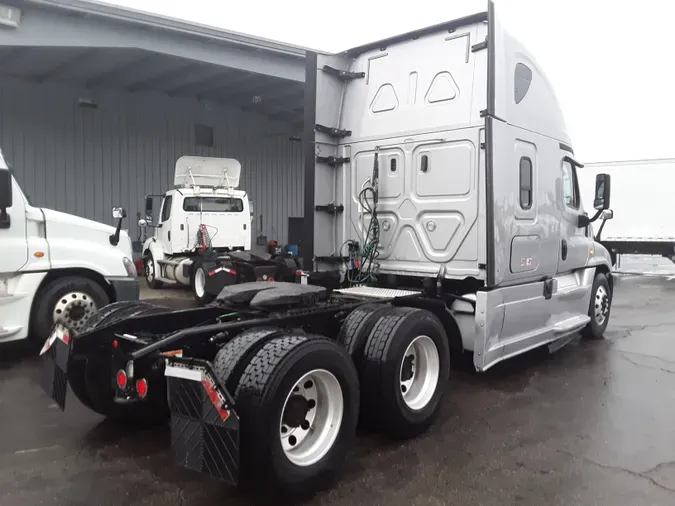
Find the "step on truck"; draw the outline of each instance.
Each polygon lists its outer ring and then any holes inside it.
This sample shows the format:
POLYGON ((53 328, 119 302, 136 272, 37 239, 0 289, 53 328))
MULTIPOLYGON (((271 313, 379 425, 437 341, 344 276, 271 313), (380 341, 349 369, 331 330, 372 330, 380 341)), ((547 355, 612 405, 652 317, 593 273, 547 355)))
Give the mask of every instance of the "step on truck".
POLYGON ((118 221, 115 227, 49 209, 32 206, 11 172, 0 150, 0 344, 30 338, 41 344, 47 338, 54 323, 66 325, 74 332, 81 330, 92 315, 108 304, 139 299, 139 290, 136 269, 132 261, 132 251, 129 235, 120 228, 127 213, 121 208, 113 208, 113 218, 118 221))
POLYGON ((236 159, 183 156, 176 161, 173 188, 161 195, 147 195, 145 203, 146 217, 137 223, 141 229, 153 228, 153 234, 143 243, 143 259, 146 282, 151 289, 157 289, 166 284, 187 286, 191 288, 196 301, 201 305, 211 302, 223 287, 247 281, 294 281, 299 267, 297 260, 288 255, 261 256, 251 253, 252 221, 251 206, 246 192, 238 189, 241 175, 241 165, 236 159), (154 221, 153 212, 154 202, 160 198, 158 221, 154 221))
POLYGON ((170 423, 174 463, 232 483, 264 482, 288 493, 316 491, 343 465, 360 423, 393 438, 411 438, 426 431, 434 421, 449 383, 451 363, 468 356, 477 372, 539 346, 555 350, 579 334, 599 339, 608 325, 613 288, 609 253, 592 238, 589 225, 610 205, 610 178, 598 174, 590 218, 581 204, 577 175, 584 167, 576 160, 553 89, 530 53, 503 29, 491 3, 488 11, 333 55, 307 53, 305 221, 313 242, 303 241, 304 273, 299 283, 244 283, 225 287, 212 303, 197 309, 177 310, 147 305, 111 310, 74 339, 66 326, 56 326, 44 346, 45 388, 62 409, 66 401, 66 379, 81 402, 102 415, 129 423, 170 423))

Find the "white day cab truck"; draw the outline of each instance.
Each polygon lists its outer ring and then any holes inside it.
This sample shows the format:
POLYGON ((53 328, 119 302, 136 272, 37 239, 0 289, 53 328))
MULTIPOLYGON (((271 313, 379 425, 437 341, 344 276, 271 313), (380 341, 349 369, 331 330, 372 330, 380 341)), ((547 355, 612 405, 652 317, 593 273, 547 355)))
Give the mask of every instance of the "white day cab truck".
POLYGON ((64 324, 76 332, 100 309, 114 302, 139 300, 139 286, 135 267, 132 261, 131 243, 128 234, 121 230, 121 223, 126 214, 122 208, 113 209, 113 215, 118 221, 117 228, 49 209, 33 207, 23 193, 0 152, 0 343, 20 340, 30 337, 39 342, 45 341, 54 323, 64 324))
POLYGON ((169 423, 174 463, 231 483, 263 483, 292 494, 317 490, 345 463, 359 422, 394 439, 413 438, 433 425, 449 383, 451 363, 468 356, 477 372, 538 347, 559 348, 578 335, 600 339, 608 325, 613 289, 610 254, 590 233, 590 226, 610 205, 610 177, 601 173, 596 178, 590 218, 583 210, 577 174, 584 169, 574 156, 561 111, 548 81, 528 51, 505 31, 490 1, 488 11, 332 55, 306 54, 305 129, 305 226, 303 282, 241 283, 225 287, 208 306, 186 310, 139 306, 134 317, 112 311, 104 325, 97 321, 73 340, 67 327, 56 327, 44 345, 45 391, 63 410, 66 400, 66 378, 79 400, 96 412, 124 423, 169 423))
POLYGON ((671 189, 675 183, 675 159, 655 159, 589 163, 579 176, 582 195, 585 199, 592 198, 592 183, 597 174, 606 173, 612 177, 612 190, 616 204, 613 210, 617 215, 600 230, 600 242, 609 250, 614 266, 623 254, 654 255, 662 256, 675 262, 675 222, 671 208, 671 189))
POLYGON ((164 284, 190 286, 197 303, 207 304, 226 286, 247 281, 294 281, 299 267, 295 260, 286 254, 272 257, 262 257, 251 253, 252 221, 251 205, 246 192, 238 189, 242 166, 236 159, 182 156, 176 162, 173 188, 161 195, 146 196, 146 218, 139 221, 139 227, 155 229, 153 235, 144 242, 143 251, 145 276, 148 286, 154 289, 161 288, 164 284), (158 222, 153 219, 154 201, 161 198, 158 222))

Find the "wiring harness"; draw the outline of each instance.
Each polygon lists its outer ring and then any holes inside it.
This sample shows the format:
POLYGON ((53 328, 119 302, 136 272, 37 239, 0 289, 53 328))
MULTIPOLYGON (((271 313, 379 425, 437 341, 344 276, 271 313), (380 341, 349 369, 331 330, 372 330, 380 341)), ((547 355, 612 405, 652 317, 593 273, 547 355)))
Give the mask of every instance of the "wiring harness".
POLYGON ((376 281, 377 262, 380 230, 377 215, 377 206, 379 194, 379 159, 378 154, 376 150, 374 160, 372 177, 365 182, 358 196, 361 213, 360 220, 362 229, 366 230, 365 234, 358 243, 352 240, 346 241, 340 249, 340 256, 345 246, 348 246, 347 279, 351 285, 358 285, 376 281), (367 228, 365 221, 369 217, 367 228))
POLYGON ((211 240, 206 224, 201 224, 198 229, 197 234, 197 244, 201 253, 204 253, 211 245, 211 240))

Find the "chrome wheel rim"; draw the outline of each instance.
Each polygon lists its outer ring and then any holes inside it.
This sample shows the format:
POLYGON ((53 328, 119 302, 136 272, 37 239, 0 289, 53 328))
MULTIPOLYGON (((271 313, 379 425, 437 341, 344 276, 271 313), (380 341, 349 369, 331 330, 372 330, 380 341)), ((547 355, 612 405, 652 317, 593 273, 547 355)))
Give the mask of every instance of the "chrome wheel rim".
POLYGON ((194 287, 196 295, 200 298, 204 296, 205 292, 205 274, 203 268, 198 268, 195 272, 195 287, 194 287))
POLYGON ((595 320, 598 325, 603 325, 607 318, 609 311, 609 297, 607 291, 604 286, 599 286, 596 291, 594 303, 594 316, 595 320))
POLYGON ((404 402, 411 410, 418 411, 424 408, 428 405, 436 391, 440 375, 440 357, 436 345, 431 338, 422 334, 414 339, 407 348, 400 366, 400 390, 404 402))
POLYGON ((145 270, 146 280, 151 283, 154 279, 154 262, 150 259, 146 259, 145 266, 145 270))
POLYGON ((98 308, 96 302, 87 294, 83 292, 70 292, 65 294, 58 300, 53 309, 53 322, 61 324, 71 329, 78 330, 82 329, 90 317, 97 312, 98 308))
POLYGON ((296 382, 287 396, 282 410, 279 431, 282 449, 291 463, 301 467, 311 466, 323 458, 333 446, 339 434, 344 411, 344 401, 342 389, 336 377, 328 370, 318 369, 305 374, 296 382))

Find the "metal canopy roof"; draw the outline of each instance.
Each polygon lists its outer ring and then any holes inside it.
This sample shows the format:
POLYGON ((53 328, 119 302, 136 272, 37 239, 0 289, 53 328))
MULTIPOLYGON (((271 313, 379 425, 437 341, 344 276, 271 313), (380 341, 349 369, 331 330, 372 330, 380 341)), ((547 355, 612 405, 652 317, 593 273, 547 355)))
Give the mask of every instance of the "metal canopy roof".
POLYGON ((0 73, 36 82, 61 81, 92 89, 99 88, 125 89, 131 92, 156 91, 173 96, 189 96, 225 104, 260 113, 270 118, 297 125, 302 123, 304 83, 305 49, 234 33, 80 0, 0 0, 18 6, 22 12, 21 22, 16 29, 0 28, 0 73))

